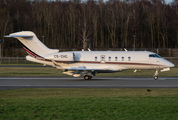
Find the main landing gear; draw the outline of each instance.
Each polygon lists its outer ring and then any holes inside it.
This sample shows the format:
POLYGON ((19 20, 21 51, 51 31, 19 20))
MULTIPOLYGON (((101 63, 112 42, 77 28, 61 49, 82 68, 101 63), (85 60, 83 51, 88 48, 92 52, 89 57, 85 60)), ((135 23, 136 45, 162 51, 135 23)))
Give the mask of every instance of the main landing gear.
POLYGON ((153 76, 156 81, 158 78, 157 74, 158 76, 158 70, 156 70, 154 76, 153 76))
POLYGON ((86 75, 84 77, 85 80, 89 80, 92 79, 92 76, 86 75))

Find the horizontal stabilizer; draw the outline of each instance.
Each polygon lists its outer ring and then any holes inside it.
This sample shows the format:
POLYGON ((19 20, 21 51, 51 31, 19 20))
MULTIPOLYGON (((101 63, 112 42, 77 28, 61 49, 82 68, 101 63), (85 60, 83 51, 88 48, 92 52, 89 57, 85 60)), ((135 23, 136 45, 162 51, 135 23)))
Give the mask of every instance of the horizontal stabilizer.
POLYGON ((23 45, 26 51, 28 50, 29 51, 28 53, 29 55, 29 52, 35 54, 35 55, 43 57, 48 54, 54 53, 58 53, 60 51, 56 49, 50 49, 39 40, 35 34, 36 33, 34 33, 30 31, 23 31, 21 32, 12 33, 9 35, 4 36, 6 37, 10 37, 17 38, 23 45))
POLYGON ((12 37, 16 38, 16 37, 29 38, 34 36, 26 35, 8 35, 4 37, 12 37))

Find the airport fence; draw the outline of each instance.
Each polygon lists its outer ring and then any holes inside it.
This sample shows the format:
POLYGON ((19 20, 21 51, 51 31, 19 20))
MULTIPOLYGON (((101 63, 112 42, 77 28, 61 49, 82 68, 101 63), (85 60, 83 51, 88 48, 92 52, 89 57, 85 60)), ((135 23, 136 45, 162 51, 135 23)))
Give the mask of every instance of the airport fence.
POLYGON ((1 57, 0 59, 0 63, 3 64, 30 64, 33 62, 27 61, 25 57, 20 57, 16 56, 18 57, 1 57))
MULTIPOLYGON (((16 56, 18 57, 1 57, 0 59, 0 63, 3 64, 35 64, 33 62, 27 61, 25 57, 20 57, 16 56)), ((178 66, 178 57, 162 57, 165 59, 173 63, 174 64, 176 65, 174 66, 178 66)))

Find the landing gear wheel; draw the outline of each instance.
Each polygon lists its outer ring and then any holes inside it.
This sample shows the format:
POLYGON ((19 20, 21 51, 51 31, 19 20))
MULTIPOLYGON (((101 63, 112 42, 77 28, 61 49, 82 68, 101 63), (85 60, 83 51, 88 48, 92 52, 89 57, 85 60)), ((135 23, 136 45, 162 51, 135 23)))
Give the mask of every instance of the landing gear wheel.
POLYGON ((156 70, 154 75, 154 79, 157 80, 158 78, 157 74, 158 76, 158 70, 156 70))
POLYGON ((85 80, 88 80, 89 78, 88 74, 87 76, 86 74, 84 77, 85 80))
POLYGON ((86 80, 88 80, 92 78, 92 76, 85 75, 84 78, 86 80))
POLYGON ((157 80, 158 78, 158 76, 154 76, 154 79, 157 80))

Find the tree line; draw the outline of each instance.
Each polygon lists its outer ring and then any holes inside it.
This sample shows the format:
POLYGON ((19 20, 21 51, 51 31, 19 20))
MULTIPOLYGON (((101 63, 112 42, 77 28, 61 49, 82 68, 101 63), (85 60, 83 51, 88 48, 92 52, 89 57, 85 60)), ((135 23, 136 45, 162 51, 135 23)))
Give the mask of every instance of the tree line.
POLYGON ((169 4, 166 4, 164 0, 114 0, 104 1, 100 0, 96 1, 92 0, 84 1, 75 0, 63 1, 58 0, 54 1, 42 0, 33 0, 35 1, 27 0, 0 0, 0 38, 2 41, 2 48, 17 48, 21 46, 17 40, 8 38, 4 38, 4 36, 13 32, 24 31, 33 31, 41 41, 45 43, 48 47, 53 48, 72 48, 83 49, 83 43, 88 39, 92 40, 90 44, 91 48, 134 48, 132 47, 141 48, 178 48, 178 1, 176 0, 169 4))

